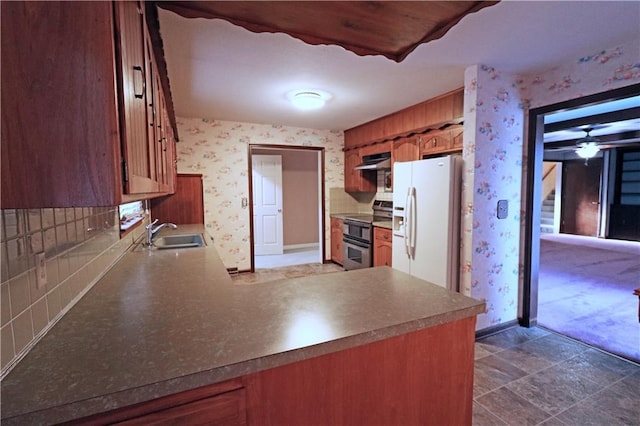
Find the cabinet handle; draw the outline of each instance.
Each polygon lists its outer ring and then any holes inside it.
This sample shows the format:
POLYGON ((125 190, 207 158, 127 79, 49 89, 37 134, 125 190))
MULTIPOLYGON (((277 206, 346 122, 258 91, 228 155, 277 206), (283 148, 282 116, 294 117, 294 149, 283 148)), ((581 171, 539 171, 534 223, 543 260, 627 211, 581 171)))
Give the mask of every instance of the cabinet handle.
POLYGON ((136 88, 136 80, 134 76, 134 94, 135 98, 140 99, 142 99, 146 90, 146 84, 144 74, 144 72, 141 66, 133 66, 134 73, 136 71, 140 72, 142 90, 138 93, 137 89, 136 88))

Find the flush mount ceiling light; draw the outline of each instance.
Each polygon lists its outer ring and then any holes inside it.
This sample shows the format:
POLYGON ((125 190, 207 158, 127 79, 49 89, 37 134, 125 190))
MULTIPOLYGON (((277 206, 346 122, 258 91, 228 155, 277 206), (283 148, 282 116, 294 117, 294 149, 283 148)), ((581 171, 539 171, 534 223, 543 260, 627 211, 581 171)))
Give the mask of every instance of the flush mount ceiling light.
POLYGON ((596 138, 591 136, 590 135, 591 128, 584 129, 586 135, 584 138, 579 140, 576 146, 575 153, 582 158, 587 159, 593 158, 600 150, 599 146, 596 143, 600 141, 596 138))
POLYGON ((322 108, 331 96, 326 92, 318 90, 298 90, 289 93, 288 97, 295 107, 301 110, 312 110, 322 108))

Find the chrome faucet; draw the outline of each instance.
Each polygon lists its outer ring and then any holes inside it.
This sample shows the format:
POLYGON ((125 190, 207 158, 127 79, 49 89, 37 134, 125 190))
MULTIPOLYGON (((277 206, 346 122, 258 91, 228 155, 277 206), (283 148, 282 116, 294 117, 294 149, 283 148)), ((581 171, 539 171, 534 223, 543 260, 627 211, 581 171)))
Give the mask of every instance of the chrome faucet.
POLYGON ((170 227, 172 229, 177 229, 177 225, 170 223, 163 223, 154 228, 153 226, 159 221, 156 218, 154 221, 145 227, 147 234, 147 240, 145 245, 149 247, 153 245, 153 239, 156 234, 162 229, 166 227, 170 227))

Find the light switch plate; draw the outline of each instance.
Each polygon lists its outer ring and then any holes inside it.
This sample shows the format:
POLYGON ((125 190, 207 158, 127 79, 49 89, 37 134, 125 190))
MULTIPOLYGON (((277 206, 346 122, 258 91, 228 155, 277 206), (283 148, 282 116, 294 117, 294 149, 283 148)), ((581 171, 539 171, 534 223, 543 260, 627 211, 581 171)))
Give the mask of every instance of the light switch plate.
POLYGON ((497 218, 500 219, 505 219, 508 215, 508 200, 498 200, 497 205, 497 218))

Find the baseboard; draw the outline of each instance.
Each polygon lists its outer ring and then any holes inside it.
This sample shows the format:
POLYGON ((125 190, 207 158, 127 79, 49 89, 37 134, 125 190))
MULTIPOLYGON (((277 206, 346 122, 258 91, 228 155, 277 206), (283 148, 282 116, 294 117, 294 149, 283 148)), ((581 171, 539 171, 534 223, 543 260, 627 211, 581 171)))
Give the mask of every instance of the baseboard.
POLYGON ((519 326, 518 319, 510 321, 482 329, 475 332, 476 339, 486 337, 500 332, 511 328, 519 326))
POLYGON ((319 248, 319 244, 317 243, 305 243, 301 244, 296 244, 286 245, 282 248, 285 250, 291 250, 307 248, 319 248))

